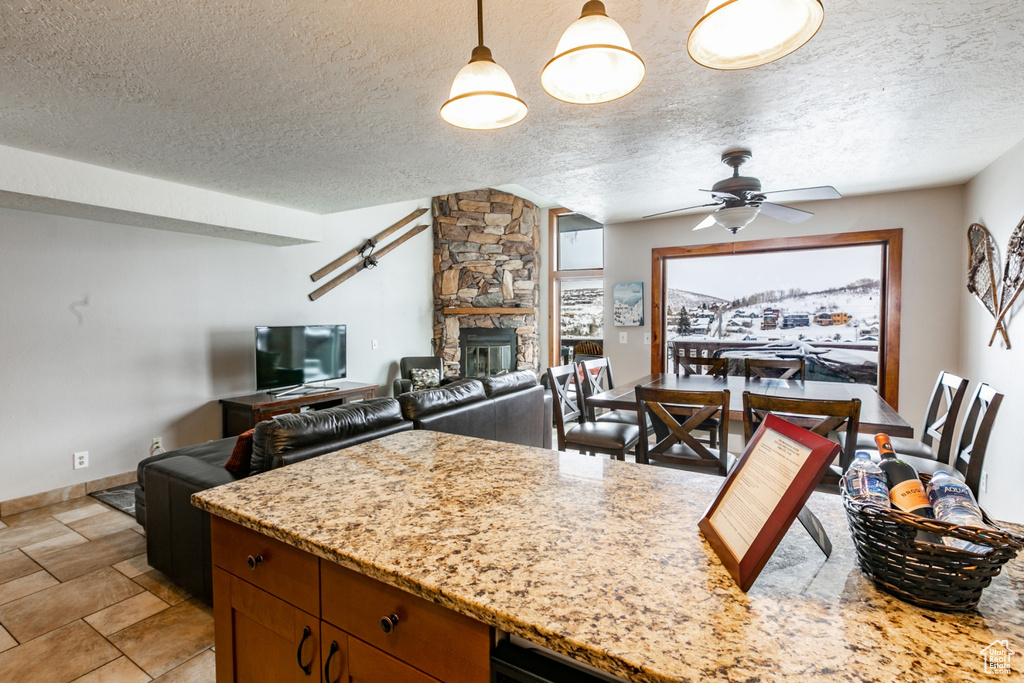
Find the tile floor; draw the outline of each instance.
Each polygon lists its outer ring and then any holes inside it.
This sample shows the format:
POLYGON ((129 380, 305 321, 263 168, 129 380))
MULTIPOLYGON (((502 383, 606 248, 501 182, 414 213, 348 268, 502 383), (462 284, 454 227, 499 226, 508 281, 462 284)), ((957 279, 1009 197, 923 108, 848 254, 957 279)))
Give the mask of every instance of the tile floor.
POLYGON ((162 683, 205 683, 214 681, 213 612, 146 564, 144 532, 131 517, 89 497, 84 497, 0 519, 0 680, 4 683, 131 683, 151 681, 162 683))

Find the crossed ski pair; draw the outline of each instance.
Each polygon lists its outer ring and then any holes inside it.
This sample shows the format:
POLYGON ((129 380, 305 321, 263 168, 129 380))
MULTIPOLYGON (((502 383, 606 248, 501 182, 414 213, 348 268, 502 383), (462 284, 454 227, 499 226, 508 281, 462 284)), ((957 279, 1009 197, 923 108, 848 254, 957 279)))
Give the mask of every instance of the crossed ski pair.
POLYGON ((367 240, 359 246, 347 252, 311 275, 311 280, 315 282, 357 256, 362 256, 361 260, 357 263, 309 294, 309 299, 313 302, 362 270, 375 266, 378 260, 403 243, 426 229, 427 225, 418 225, 378 251, 373 251, 377 244, 426 212, 426 207, 414 211, 399 221, 367 240))

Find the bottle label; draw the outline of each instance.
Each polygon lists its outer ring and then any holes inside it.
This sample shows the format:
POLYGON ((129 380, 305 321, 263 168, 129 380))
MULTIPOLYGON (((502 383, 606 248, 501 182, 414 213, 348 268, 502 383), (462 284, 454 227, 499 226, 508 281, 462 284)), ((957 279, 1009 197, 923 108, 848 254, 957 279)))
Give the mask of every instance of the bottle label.
POLYGON ((950 482, 952 483, 930 487, 929 496, 931 502, 933 506, 940 500, 945 500, 947 505, 953 504, 954 505, 964 506, 972 510, 977 509, 977 505, 969 488, 958 482, 950 482))
POLYGON ((892 501, 895 506, 903 511, 910 512, 923 508, 929 508, 931 507, 928 497, 920 480, 916 479, 910 479, 896 484, 890 489, 889 494, 892 501))
POLYGON ((883 498, 888 498, 889 492, 885 481, 881 476, 873 475, 860 471, 848 471, 847 477, 848 490, 851 496, 856 499, 861 499, 875 495, 879 495, 883 498))

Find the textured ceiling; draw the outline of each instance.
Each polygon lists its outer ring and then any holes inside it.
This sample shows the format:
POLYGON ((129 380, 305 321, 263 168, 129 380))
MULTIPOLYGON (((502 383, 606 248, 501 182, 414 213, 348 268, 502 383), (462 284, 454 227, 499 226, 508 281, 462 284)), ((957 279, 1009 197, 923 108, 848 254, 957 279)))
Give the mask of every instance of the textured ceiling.
POLYGON ((761 178, 767 190, 831 183, 846 195, 963 182, 1024 137, 1024 48, 1024 3, 1019 0, 825 0, 825 24, 810 44, 781 61, 745 72, 715 72, 696 65, 686 56, 685 39, 705 0, 605 1, 610 15, 622 24, 647 66, 647 79, 633 95, 613 103, 583 108, 557 102, 540 90, 539 73, 565 27, 578 16, 583 1, 514 0, 484 3, 486 43, 510 74, 531 111, 524 122, 507 130, 483 133, 453 129, 436 112, 475 42, 475 6, 472 0, 386 3, 349 0, 179 0, 154 4, 129 0, 0 0, 0 144, 6 145, 320 213, 511 183, 608 223, 704 201, 697 191, 729 173, 718 157, 728 146, 750 146, 755 156, 743 171, 761 178))

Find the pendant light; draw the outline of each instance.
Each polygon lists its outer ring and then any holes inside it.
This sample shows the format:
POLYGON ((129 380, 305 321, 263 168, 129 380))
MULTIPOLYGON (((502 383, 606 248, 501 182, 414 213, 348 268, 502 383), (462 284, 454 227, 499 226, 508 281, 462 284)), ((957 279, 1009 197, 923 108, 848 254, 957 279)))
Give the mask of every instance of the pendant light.
POLYGON ((448 101, 441 107, 440 115, 448 123, 457 127, 476 130, 500 129, 520 122, 527 115, 527 106, 518 96, 512 80, 506 71, 494 62, 490 50, 483 44, 482 0, 477 0, 478 32, 478 46, 473 49, 470 62, 458 72, 454 80, 448 101))
POLYGON ((692 29, 687 42, 687 50, 693 60, 706 67, 723 70, 734 70, 755 67, 774 61, 791 53, 809 41, 822 25, 824 12, 821 0, 710 0, 704 15, 692 29))
POLYGON ((541 85, 555 99, 574 104, 597 104, 621 98, 636 89, 644 78, 645 68, 643 61, 632 49, 628 37, 619 24, 607 16, 604 5, 600 0, 589 0, 583 7, 581 17, 565 30, 555 50, 556 54, 544 67, 541 74, 541 85))

